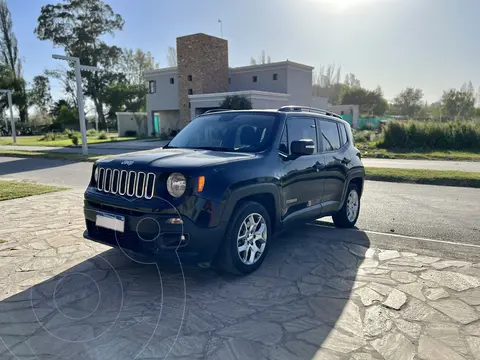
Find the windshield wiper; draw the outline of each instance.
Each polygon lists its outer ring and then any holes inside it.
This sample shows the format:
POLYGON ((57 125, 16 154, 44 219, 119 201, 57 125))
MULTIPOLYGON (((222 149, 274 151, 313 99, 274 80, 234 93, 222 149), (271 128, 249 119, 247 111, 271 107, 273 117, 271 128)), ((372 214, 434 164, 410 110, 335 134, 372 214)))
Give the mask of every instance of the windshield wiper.
POLYGON ((235 149, 224 147, 213 147, 205 146, 203 147, 193 147, 192 149, 208 150, 217 151, 228 151, 233 152, 234 150, 235 149))

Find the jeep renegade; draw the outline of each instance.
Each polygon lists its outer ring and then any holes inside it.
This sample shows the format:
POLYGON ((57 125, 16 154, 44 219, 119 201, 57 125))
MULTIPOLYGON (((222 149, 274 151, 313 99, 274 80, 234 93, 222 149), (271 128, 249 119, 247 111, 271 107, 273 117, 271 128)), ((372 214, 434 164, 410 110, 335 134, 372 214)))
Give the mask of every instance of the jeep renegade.
POLYGON ((276 110, 213 110, 197 117, 161 149, 102 159, 94 163, 91 179, 84 198, 84 210, 87 230, 84 235, 89 239, 137 253, 152 255, 157 258, 177 258, 203 265, 213 264, 227 271, 239 274, 247 274, 257 269, 265 259, 273 234, 298 221, 304 222, 331 215, 337 227, 353 227, 358 218, 365 174, 359 151, 354 145, 350 126, 340 116, 324 110, 293 106, 286 106, 276 110))

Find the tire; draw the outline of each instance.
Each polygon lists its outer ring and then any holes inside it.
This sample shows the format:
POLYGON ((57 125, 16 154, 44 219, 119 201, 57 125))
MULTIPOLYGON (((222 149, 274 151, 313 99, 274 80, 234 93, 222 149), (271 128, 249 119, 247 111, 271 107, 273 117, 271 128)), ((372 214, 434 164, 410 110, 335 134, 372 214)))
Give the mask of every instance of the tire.
POLYGON ((344 202, 341 209, 337 213, 332 216, 334 224, 338 227, 343 228, 350 228, 354 227, 358 219, 360 211, 360 198, 359 191, 357 185, 353 184, 349 184, 345 198, 344 202), (351 195, 352 191, 356 193, 356 199, 357 204, 356 209, 356 213, 349 213, 348 206, 349 208, 349 199, 354 202, 355 195, 351 195), (349 197, 352 196, 353 198, 349 197))
POLYGON ((238 205, 231 217, 230 225, 227 230, 225 238, 217 258, 217 266, 220 270, 238 275, 246 275, 253 272, 259 268, 263 262, 268 251, 269 243, 271 239, 271 223, 269 215, 265 208, 261 204, 251 201, 247 201, 238 205), (254 240, 239 240, 239 238, 244 232, 248 235, 244 238, 249 239, 245 222, 253 215, 254 222, 259 221, 256 227, 257 233, 263 235, 262 239, 254 240), (262 250, 263 236, 265 239, 263 250, 260 255, 254 255, 253 263, 247 263, 244 261, 250 262, 253 249, 253 244, 255 244, 257 249, 262 250), (239 245, 243 245, 248 249, 244 251, 239 251, 239 245), (264 231, 259 231, 263 223, 266 228, 264 231))

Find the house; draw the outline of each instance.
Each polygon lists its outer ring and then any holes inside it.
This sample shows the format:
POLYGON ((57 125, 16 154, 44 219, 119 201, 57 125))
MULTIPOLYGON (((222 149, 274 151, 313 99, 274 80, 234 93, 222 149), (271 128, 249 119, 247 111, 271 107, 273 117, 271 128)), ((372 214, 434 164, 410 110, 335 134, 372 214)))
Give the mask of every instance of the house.
MULTIPOLYGON (((148 86, 146 124, 138 125, 140 135, 168 134, 173 130, 181 129, 198 115, 210 109, 218 108, 226 96, 241 95, 249 99, 254 109, 275 109, 285 105, 300 105, 325 109, 329 107, 327 98, 312 97, 312 75, 313 67, 291 61, 287 61, 239 67, 228 67, 228 41, 200 33, 177 38, 177 66, 149 71, 144 73, 148 86)), ((135 124, 131 115, 118 117, 119 129, 134 128, 135 124), (121 124, 128 120, 129 124, 121 124)), ((343 109, 354 115, 351 106, 343 109)))

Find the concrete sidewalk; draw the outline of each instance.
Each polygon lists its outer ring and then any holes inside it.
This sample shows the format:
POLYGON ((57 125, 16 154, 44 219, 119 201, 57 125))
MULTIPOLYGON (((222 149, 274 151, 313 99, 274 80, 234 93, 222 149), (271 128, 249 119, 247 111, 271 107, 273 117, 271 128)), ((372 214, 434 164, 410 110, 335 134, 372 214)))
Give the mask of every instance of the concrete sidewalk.
POLYGON ((0 238, 8 241, 0 246, 0 324, 0 359, 29 358, 108 359, 256 359, 409 360, 418 359, 433 360, 480 359, 480 263, 444 258, 440 253, 404 252, 395 249, 395 242, 391 241, 390 249, 381 249, 372 244, 367 234, 355 243, 340 230, 336 239, 325 239, 321 229, 309 227, 305 232, 301 227, 276 239, 272 244, 267 259, 258 271, 248 277, 238 277, 172 264, 138 263, 146 260, 83 239, 82 191, 63 192, 1 202, 2 223, 0 238))

